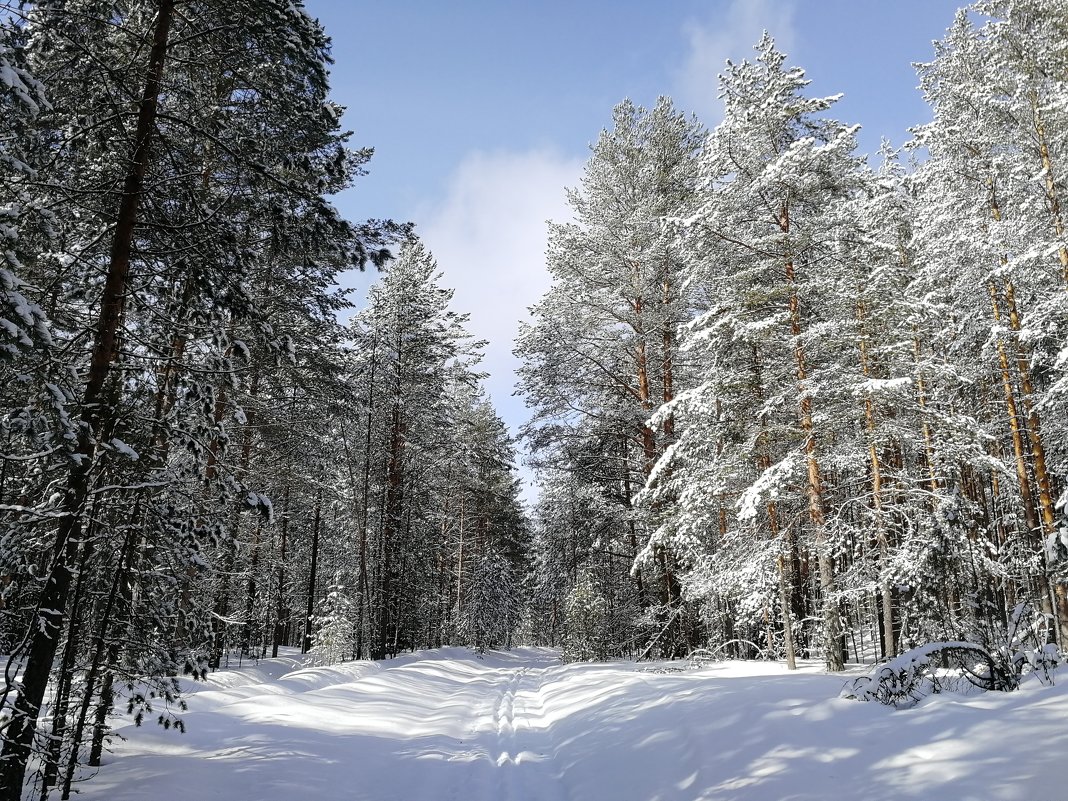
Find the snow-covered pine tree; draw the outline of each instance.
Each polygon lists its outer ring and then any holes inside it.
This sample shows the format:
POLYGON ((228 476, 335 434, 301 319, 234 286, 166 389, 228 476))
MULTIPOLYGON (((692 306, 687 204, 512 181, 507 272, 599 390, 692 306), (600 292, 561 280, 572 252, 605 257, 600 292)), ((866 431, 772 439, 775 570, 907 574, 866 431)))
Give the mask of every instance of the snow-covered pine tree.
POLYGON ((508 646, 517 623, 519 595, 516 591, 519 585, 513 572, 513 566, 504 555, 495 550, 487 548, 477 559, 466 592, 459 629, 459 633, 470 646, 483 653, 488 648, 508 646))
POLYGON ((614 649, 610 640, 610 630, 606 625, 608 621, 608 601, 598 590, 598 583, 584 570, 568 592, 564 608, 565 616, 565 632, 563 640, 563 656, 566 661, 583 661, 606 660, 614 649))
MULTIPOLYGON (((1052 578, 1047 547, 1056 533, 1056 500, 1064 473, 1058 417, 1043 410, 1056 407, 1054 365, 1064 337, 1064 286, 1054 212, 1057 182, 1048 183, 1042 153, 1054 143, 1041 133, 1041 114, 1052 110, 1058 80, 1036 79, 1035 54, 1021 30, 1036 22, 1033 3, 976 6, 980 12, 1005 15, 978 27, 963 9, 937 48, 935 61, 920 67, 921 87, 934 110, 933 122, 917 130, 917 142, 931 153, 914 180, 925 204, 916 233, 928 267, 920 276, 927 296, 943 296, 951 310, 946 354, 958 381, 964 376, 968 384, 946 385, 947 405, 974 418, 974 423, 960 427, 983 433, 984 442, 967 454, 943 460, 949 467, 948 480, 997 558, 987 563, 1002 610, 1012 609, 1016 595, 1033 601, 1065 625, 1065 583, 1052 578), (965 313, 963 309, 984 309, 984 315, 965 313)), ((971 617, 968 605, 951 603, 962 619, 954 627, 966 626, 971 617)), ((1034 31, 1039 42, 1049 36, 1034 31)))
POLYGON ((309 568, 301 581, 307 592, 305 606, 309 621, 322 596, 316 575, 342 575, 352 597, 353 657, 381 657, 402 649, 475 641, 471 621, 498 620, 492 632, 480 623, 474 627, 480 644, 505 643, 518 617, 521 576, 525 573, 526 523, 518 496, 514 447, 504 425, 478 386, 481 374, 475 371, 481 343, 473 342, 464 327, 466 317, 449 310, 452 292, 443 288, 435 262, 422 245, 413 240, 387 268, 386 276, 369 290, 369 304, 349 326, 340 387, 329 390, 336 401, 325 406, 335 447, 322 452, 338 466, 332 479, 323 476, 319 488, 330 512, 315 516, 321 537, 302 541, 314 553, 296 558, 309 568), (475 601, 479 587, 490 588, 485 558, 508 565, 497 579, 493 609, 475 601))
POLYGON ((355 610, 351 594, 341 582, 341 576, 335 576, 334 580, 329 586, 325 596, 320 602, 313 623, 314 631, 313 640, 314 644, 310 651, 316 658, 320 664, 329 665, 338 663, 350 658, 355 648, 353 619, 355 610))
POLYGON ((444 560, 443 567, 455 569, 456 617, 443 628, 455 626, 460 639, 481 650, 510 644, 523 599, 521 579, 526 567, 527 551, 527 527, 518 496, 518 481, 514 474, 515 448, 503 423, 480 391, 472 392, 458 385, 451 394, 457 404, 453 451, 459 458, 453 461, 448 495, 452 521, 448 526, 454 559, 444 560))
MULTIPOLYGON (((25 453, 43 453, 56 446, 56 438, 71 431, 69 416, 65 413, 65 397, 58 387, 47 387, 47 371, 42 368, 52 337, 45 312, 31 297, 36 294, 31 282, 40 277, 32 272, 37 254, 48 246, 48 218, 36 208, 30 186, 35 176, 31 155, 40 145, 36 119, 50 107, 42 87, 26 66, 25 34, 6 14, 0 17, 0 72, 3 82, 0 94, 0 292, 0 316, 3 320, 0 348, 0 380, 7 412, 1 422, 5 459, 25 453)), ((18 600, 25 581, 32 571, 31 533, 17 541, 9 528, 0 543, 0 573, 4 587, 0 609, 0 653, 10 653, 20 639, 26 623, 18 600)), ((5 472, 0 484, 0 503, 26 506, 9 510, 14 519, 35 520, 41 513, 23 492, 28 476, 5 472)))
POLYGON ((580 575, 592 583, 598 596, 606 600, 608 610, 601 623, 604 647, 610 655, 634 654, 634 644, 647 637, 653 637, 663 628, 656 611, 643 610, 628 568, 633 564, 633 556, 620 532, 630 533, 633 521, 617 491, 606 491, 602 470, 605 453, 593 443, 578 441, 563 445, 555 457, 567 470, 542 470, 538 501, 531 513, 531 571, 530 578, 531 630, 539 642, 560 646, 564 635, 567 598, 580 575))
POLYGON ((1063 6, 1049 0, 1001 0, 975 3, 975 11, 991 18, 980 31, 984 57, 1000 78, 1002 94, 996 99, 1004 106, 1003 150, 1020 180, 1000 200, 1008 222, 1014 229, 1008 269, 1002 281, 1004 311, 1017 356, 1018 382, 1047 557, 1058 624, 1058 642, 1063 648, 1068 640, 1068 547, 1062 535, 1068 484, 1068 352, 1068 232, 1065 225, 1068 159, 1068 59, 1062 46, 1068 26, 1063 6))
POLYGON ((474 383, 478 376, 473 372, 481 343, 473 342, 464 327, 467 318, 447 309, 453 292, 441 287, 436 262, 419 242, 406 245, 381 282, 370 289, 368 307, 358 319, 375 345, 378 387, 374 389, 377 420, 374 436, 383 455, 371 480, 378 500, 378 517, 369 533, 368 547, 374 555, 372 579, 368 592, 372 612, 368 620, 371 656, 379 658, 421 637, 422 622, 418 605, 421 594, 416 577, 434 575, 432 511, 441 498, 434 493, 447 466, 440 445, 448 440, 453 411, 448 393, 453 381, 474 383))
MULTIPOLYGON (((648 110, 625 100, 614 109, 612 128, 604 130, 592 150, 580 187, 568 194, 575 222, 551 225, 547 264, 554 283, 533 310, 533 323, 521 332, 516 352, 524 362, 519 385, 534 413, 526 429, 528 439, 545 464, 557 462, 570 450, 559 445, 578 438, 585 443, 576 449, 590 463, 557 465, 592 478, 591 491, 605 499, 608 515, 601 522, 606 550, 635 555, 647 545, 647 512, 631 509, 631 497, 644 482, 657 456, 675 436, 673 420, 666 416, 656 430, 647 423, 653 409, 674 396, 686 368, 677 361, 676 327, 687 317, 689 305, 682 284, 680 253, 663 226, 664 219, 679 215, 693 191, 695 160, 703 131, 697 122, 676 111, 667 97, 648 110)), ((634 592, 640 607, 656 607, 661 624, 673 617, 682 604, 672 555, 656 546, 634 571, 634 592)), ((663 641, 666 649, 685 650, 685 633, 681 627, 663 641)), ((614 569, 627 567, 621 559, 614 569)))
POLYGON ((842 634, 835 560, 842 543, 830 525, 829 466, 836 430, 824 397, 841 391, 839 353, 832 343, 842 324, 853 318, 853 309, 843 310, 836 246, 852 225, 843 207, 863 186, 861 163, 854 155, 855 129, 821 116, 837 98, 809 98, 802 92, 808 83, 801 69, 786 67, 785 57, 765 33, 753 62, 729 63, 720 81, 725 117, 710 136, 700 162, 701 195, 682 227, 689 255, 687 280, 702 305, 702 312, 687 328, 683 348, 698 371, 693 387, 660 411, 658 418, 677 417, 680 438, 652 475, 642 502, 655 506, 664 495, 680 499, 651 540, 695 565, 708 533, 717 531, 712 573, 705 576, 702 593, 715 592, 727 580, 743 594, 735 598, 751 622, 777 606, 787 616, 799 601, 777 604, 778 596, 797 593, 805 583, 793 579, 811 551, 818 562, 819 596, 811 601, 822 622, 822 648, 829 669, 842 667, 842 634))

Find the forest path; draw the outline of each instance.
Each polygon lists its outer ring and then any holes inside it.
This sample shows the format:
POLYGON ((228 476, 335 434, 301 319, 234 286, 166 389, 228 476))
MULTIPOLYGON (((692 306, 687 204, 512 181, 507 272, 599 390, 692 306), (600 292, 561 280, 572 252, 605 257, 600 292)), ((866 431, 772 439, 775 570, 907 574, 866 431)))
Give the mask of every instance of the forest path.
POLYGON ((896 713, 880 706, 837 699, 844 677, 823 675, 815 664, 790 675, 778 664, 726 662, 695 670, 624 663, 563 665, 553 650, 528 648, 477 655, 466 649, 450 648, 405 655, 392 660, 307 668, 298 654, 218 673, 190 688, 186 735, 152 726, 119 728, 122 737, 98 775, 80 786, 80 798, 95 801, 177 801, 191 798, 262 801, 728 801, 949 798, 975 801, 1059 798, 1068 778, 1063 720, 1068 719, 1068 672, 1053 689, 1030 682, 1018 693, 936 697, 915 709, 896 713))

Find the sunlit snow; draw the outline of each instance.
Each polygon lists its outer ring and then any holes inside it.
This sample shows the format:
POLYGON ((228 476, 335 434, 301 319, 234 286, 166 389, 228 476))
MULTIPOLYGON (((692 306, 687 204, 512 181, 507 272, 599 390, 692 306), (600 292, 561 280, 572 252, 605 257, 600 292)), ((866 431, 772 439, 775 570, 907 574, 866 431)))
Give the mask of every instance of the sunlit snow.
POLYGON ((826 675, 814 663, 791 675, 779 663, 725 662, 697 669, 629 663, 563 665, 553 650, 529 648, 479 657, 465 649, 452 648, 407 655, 383 663, 357 662, 329 667, 306 667, 297 654, 215 674, 191 692, 186 735, 151 727, 119 729, 124 737, 95 778, 81 785, 81 798, 102 801, 202 799, 421 801, 758 801, 827 801, 831 799, 937 799, 975 801, 1061 798, 1068 783, 1068 765, 1057 748, 1068 714, 1068 675, 1052 688, 1028 680, 1018 693, 931 697, 915 709, 899 711, 836 697, 846 677, 826 675))

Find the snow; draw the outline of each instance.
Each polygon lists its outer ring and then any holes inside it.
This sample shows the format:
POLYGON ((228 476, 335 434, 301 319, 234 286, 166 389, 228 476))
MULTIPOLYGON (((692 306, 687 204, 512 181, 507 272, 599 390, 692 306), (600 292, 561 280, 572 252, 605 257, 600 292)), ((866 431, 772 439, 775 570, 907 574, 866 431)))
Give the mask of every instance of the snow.
POLYGON ((876 394, 882 392, 911 387, 913 381, 912 377, 907 376, 890 379, 868 379, 861 383, 855 391, 855 395, 876 394))
POLYGON ((796 453, 789 453, 781 461, 767 468, 755 482, 745 490, 737 503, 738 509, 738 516, 740 520, 751 520, 757 516, 760 503, 766 493, 772 499, 777 497, 779 488, 784 484, 797 465, 798 457, 796 453))
POLYGON ((137 461, 139 457, 137 452, 125 442, 117 438, 113 438, 110 443, 114 450, 132 461, 137 461))
POLYGON ((684 671, 681 664, 561 664, 556 651, 531 647, 479 657, 465 649, 452 648, 407 655, 391 660, 309 668, 297 654, 215 674, 190 688, 186 735, 152 726, 120 728, 123 738, 96 777, 80 784, 81 798, 100 801, 203 799, 422 801, 831 801, 835 799, 945 799, 974 801, 1060 798, 1068 777, 1068 762, 1062 758, 1064 722, 1068 717, 1068 676, 1053 688, 1027 680, 1018 692, 933 696, 912 710, 899 710, 837 698, 846 676, 823 674, 814 662, 791 674, 776 662, 723 662, 684 671))

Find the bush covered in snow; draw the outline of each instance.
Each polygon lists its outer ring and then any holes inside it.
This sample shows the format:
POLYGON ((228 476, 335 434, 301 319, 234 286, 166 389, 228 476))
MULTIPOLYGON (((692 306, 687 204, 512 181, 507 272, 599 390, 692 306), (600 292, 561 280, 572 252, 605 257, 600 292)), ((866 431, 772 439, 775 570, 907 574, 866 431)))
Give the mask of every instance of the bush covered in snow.
POLYGON ((1023 676, 1033 672, 1043 683, 1053 683, 1053 670, 1061 659, 1055 644, 1040 644, 1034 641, 1043 618, 1035 614, 1029 605, 1021 604, 1014 610, 1002 642, 991 646, 962 641, 934 642, 909 650, 890 660, 875 666, 869 673, 850 682, 843 688, 842 697, 866 701, 874 701, 898 708, 911 707, 930 694, 949 690, 956 691, 973 687, 983 690, 1011 691, 1017 689, 1023 676))

